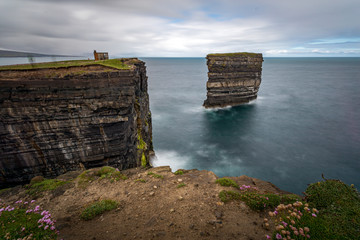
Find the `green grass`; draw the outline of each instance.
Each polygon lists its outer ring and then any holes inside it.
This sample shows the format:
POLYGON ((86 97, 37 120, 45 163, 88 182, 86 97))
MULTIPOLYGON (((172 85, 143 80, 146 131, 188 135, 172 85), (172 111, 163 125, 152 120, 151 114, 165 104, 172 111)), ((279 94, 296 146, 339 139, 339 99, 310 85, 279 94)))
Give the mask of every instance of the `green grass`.
POLYGON ((146 183, 146 180, 144 179, 136 179, 135 182, 139 182, 146 183))
POLYGON ((182 175, 185 173, 181 170, 177 170, 177 171, 173 173, 176 175, 182 175))
POLYGON ((156 178, 164 179, 164 176, 162 175, 156 174, 152 172, 148 172, 148 175, 152 176, 156 178))
POLYGON ((117 208, 118 204, 116 201, 110 200, 100 200, 102 201, 98 201, 85 208, 82 212, 80 216, 81 219, 86 220, 90 220, 103 213, 107 211, 113 210, 113 209, 117 208))
POLYGON ((238 53, 218 53, 208 54, 207 57, 246 57, 250 56, 251 57, 255 57, 259 56, 259 53, 240 52, 236 52, 238 53))
POLYGON ((38 227, 38 220, 43 217, 38 213, 26 213, 26 209, 16 209, 10 212, 5 211, 1 214, 0 219, 0 232, 2 239, 23 239, 31 234, 32 234, 33 238, 31 239, 57 239, 57 234, 49 229, 45 230, 38 227), (26 229, 23 232, 22 229, 24 228, 26 229))
POLYGON ((63 181, 56 179, 45 179, 45 180, 41 182, 37 182, 32 184, 27 185, 27 194, 31 195, 32 196, 37 196, 41 194, 41 193, 45 191, 54 190, 60 186, 61 186, 70 182, 68 181, 63 181))
POLYGON ((239 186, 235 181, 228 178, 220 178, 215 181, 215 182, 221 185, 222 186, 231 186, 237 188, 239 188, 239 186))
POLYGON ((11 189, 12 188, 3 188, 5 189, 0 189, 0 194, 4 193, 11 189))
POLYGON ((322 222, 323 228, 327 230, 317 238, 314 239, 342 239, 346 240, 355 239, 360 239, 360 198, 359 193, 355 188, 345 184, 343 182, 336 180, 327 180, 309 185, 305 192, 308 203, 319 210, 318 218, 322 222))
POLYGON ((87 170, 81 173, 78 177, 78 182, 81 188, 82 187, 86 187, 89 183, 98 179, 100 180, 107 179, 112 183, 115 181, 124 180, 128 179, 129 178, 121 173, 121 172, 114 168, 109 166, 105 166, 100 169, 95 171, 94 169, 87 170))
POLYGON ((219 193, 219 197, 221 200, 221 201, 225 203, 233 200, 240 200, 240 194, 239 192, 231 191, 226 191, 224 190, 219 193))
POLYGON ((15 203, 15 206, 10 206, 1 202, 0 199, 0 209, 2 209, 0 216, 0 239, 57 239, 57 231, 55 227, 54 222, 50 215, 45 214, 43 215, 39 214, 44 210, 41 210, 39 206, 35 207, 34 204, 30 203, 25 204, 23 203, 15 203), (40 219, 47 220, 49 225, 46 228, 46 224, 39 222, 40 219), (31 213, 26 211, 31 209, 31 213), (33 238, 29 238, 30 235, 33 238))
POLYGON ((185 187, 187 185, 185 183, 181 183, 177 185, 177 188, 185 187))
POLYGON ((249 192, 247 191, 245 192, 227 191, 224 190, 219 193, 219 197, 221 201, 225 203, 234 200, 240 200, 244 202, 253 210, 258 211, 262 211, 266 209, 275 207, 281 203, 285 204, 292 203, 301 199, 296 195, 291 194, 283 195, 272 194, 270 193, 266 194, 262 194, 255 192, 249 192))
POLYGON ((0 70, 27 70, 34 69, 55 68, 60 68, 78 66, 100 65, 114 68, 119 69, 131 69, 131 66, 126 64, 126 60, 118 59, 111 59, 107 60, 102 60, 98 61, 90 60, 76 60, 66 61, 52 62, 42 63, 28 64, 16 65, 4 66, 0 66, 0 70))

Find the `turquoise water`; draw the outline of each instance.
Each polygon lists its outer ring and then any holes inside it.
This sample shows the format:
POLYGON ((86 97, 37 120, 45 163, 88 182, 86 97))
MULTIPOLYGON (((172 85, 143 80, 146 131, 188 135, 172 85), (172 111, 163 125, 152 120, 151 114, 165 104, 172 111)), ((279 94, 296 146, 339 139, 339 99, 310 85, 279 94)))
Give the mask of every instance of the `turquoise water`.
POLYGON ((146 62, 149 79, 150 106, 153 118, 153 140, 157 159, 154 160, 153 165, 170 165, 174 171, 179 168, 193 169, 194 168, 214 171, 219 176, 234 176, 245 175, 270 181, 284 190, 300 193, 306 189, 307 184, 320 180, 322 172, 326 178, 340 179, 349 184, 353 183, 360 189, 360 58, 265 58, 263 65, 263 76, 257 100, 243 106, 214 110, 206 110, 201 106, 206 96, 207 66, 204 58, 141 58, 146 62))

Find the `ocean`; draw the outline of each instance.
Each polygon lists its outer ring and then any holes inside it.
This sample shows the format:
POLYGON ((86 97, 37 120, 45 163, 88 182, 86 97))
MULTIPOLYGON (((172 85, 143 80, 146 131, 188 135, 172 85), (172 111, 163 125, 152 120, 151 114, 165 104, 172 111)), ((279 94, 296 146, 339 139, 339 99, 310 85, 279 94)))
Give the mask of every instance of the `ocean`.
MULTIPOLYGON (((205 109, 201 106, 206 98, 207 67, 205 58, 139 58, 146 62, 153 127, 153 141, 156 157, 153 161, 154 166, 168 165, 175 171, 180 168, 189 169, 209 170, 221 177, 246 175, 271 182, 284 190, 300 194, 305 190, 308 184, 322 180, 322 174, 329 179, 339 179, 348 184, 354 184, 359 189, 360 183, 360 58, 265 58, 263 64, 262 81, 257 100, 240 106, 211 110, 205 109)), ((9 63, 9 58, 0 58, 0 65, 19 63, 27 63, 28 58, 9 63)), ((54 58, 42 58, 40 61, 50 61, 54 58)))
POLYGON ((150 106, 153 118, 153 142, 157 158, 152 162, 155 166, 170 165, 173 171, 180 168, 189 169, 204 169, 212 171, 220 177, 246 175, 271 182, 284 190, 299 194, 305 190, 308 184, 322 180, 322 173, 326 179, 339 179, 360 189, 360 58, 265 58, 263 64, 262 81, 257 100, 240 106, 207 111, 201 106, 206 98, 207 67, 205 58, 140 58, 146 62, 149 81, 150 106))

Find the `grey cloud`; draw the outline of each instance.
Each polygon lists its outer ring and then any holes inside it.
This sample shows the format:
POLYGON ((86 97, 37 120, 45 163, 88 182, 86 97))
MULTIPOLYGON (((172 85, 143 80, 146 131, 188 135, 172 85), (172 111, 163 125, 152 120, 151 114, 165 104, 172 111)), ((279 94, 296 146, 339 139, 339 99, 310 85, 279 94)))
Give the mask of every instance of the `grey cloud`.
POLYGON ((208 0, 152 0, 124 0, 120 1, 104 0, 2 0, 0 4, 0 48, 29 51, 45 52, 61 54, 78 54, 101 48, 119 55, 124 54, 142 56, 202 56, 210 51, 260 51, 271 54, 279 53, 284 54, 291 52, 297 53, 296 48, 304 48, 299 52, 327 51, 332 48, 339 52, 346 50, 360 52, 358 43, 330 44, 324 44, 317 46, 309 44, 320 39, 349 38, 360 38, 360 26, 358 22, 358 11, 360 4, 359 0, 346 0, 288 1, 276 0, 270 1, 260 0, 244 1, 226 0, 222 1, 208 0))

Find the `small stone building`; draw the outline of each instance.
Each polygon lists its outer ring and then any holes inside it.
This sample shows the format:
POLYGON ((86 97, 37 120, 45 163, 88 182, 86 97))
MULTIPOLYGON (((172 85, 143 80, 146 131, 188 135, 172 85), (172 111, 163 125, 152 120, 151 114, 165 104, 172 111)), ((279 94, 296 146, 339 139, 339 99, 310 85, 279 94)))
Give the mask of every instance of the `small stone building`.
POLYGON ((94 50, 94 57, 95 61, 100 60, 105 60, 109 59, 108 52, 96 52, 96 50, 94 50))

